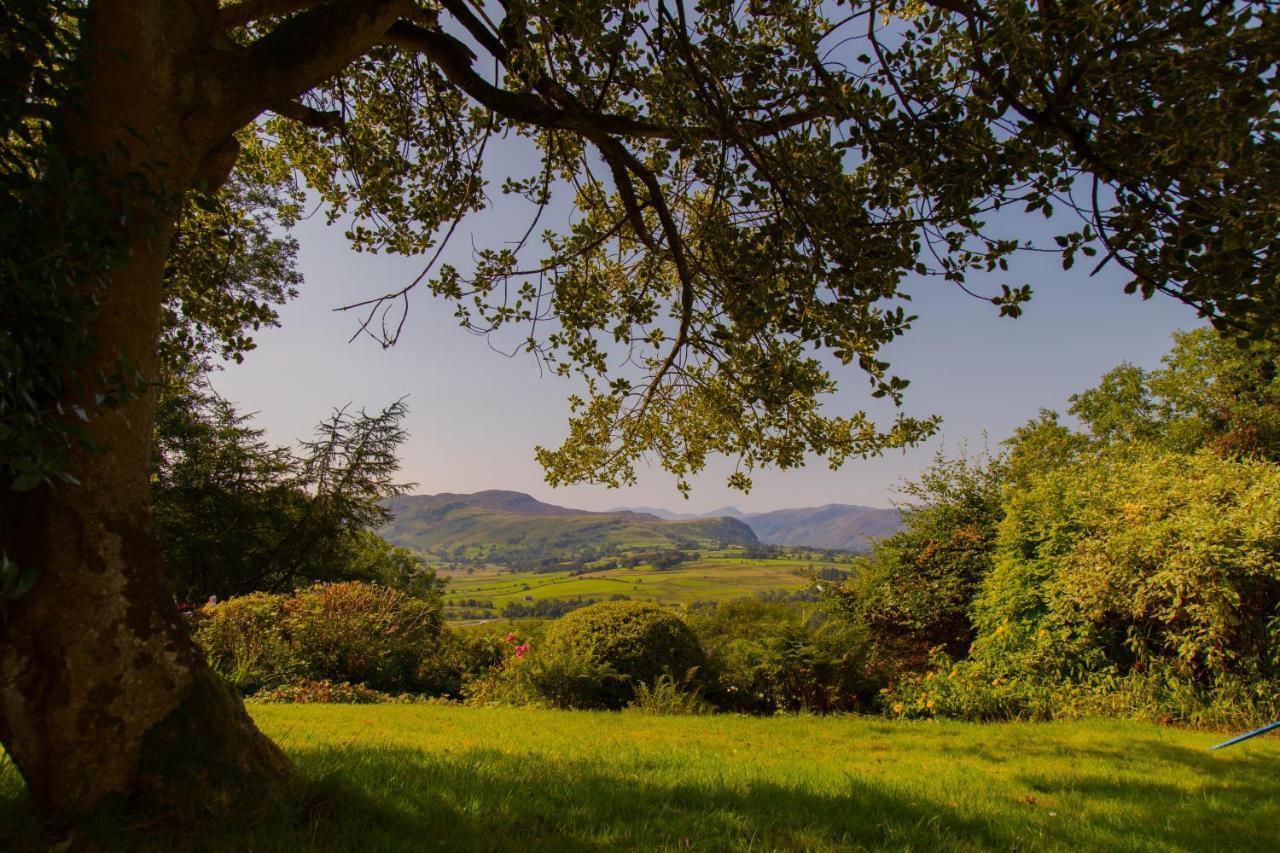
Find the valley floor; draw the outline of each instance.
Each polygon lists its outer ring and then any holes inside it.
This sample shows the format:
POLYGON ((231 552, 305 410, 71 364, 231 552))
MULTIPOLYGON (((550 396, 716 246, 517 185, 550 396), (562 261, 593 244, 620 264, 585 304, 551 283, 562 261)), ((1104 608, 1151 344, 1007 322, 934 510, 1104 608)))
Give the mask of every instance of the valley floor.
MULTIPOLYGON (((308 819, 271 812, 258 819, 203 828, 184 849, 494 850, 698 849, 702 850, 975 849, 1206 850, 1275 849, 1280 825, 1280 739, 1267 736, 1218 752, 1205 751, 1219 735, 1112 721, 983 725, 841 717, 658 717, 630 714, 402 705, 258 706, 251 707, 260 725, 283 745, 307 777, 328 788, 331 804, 308 819)), ((0 764, 0 848, 22 847, 34 839, 15 770, 0 764)), ((87 843, 131 849, 144 841, 112 827, 87 843)))

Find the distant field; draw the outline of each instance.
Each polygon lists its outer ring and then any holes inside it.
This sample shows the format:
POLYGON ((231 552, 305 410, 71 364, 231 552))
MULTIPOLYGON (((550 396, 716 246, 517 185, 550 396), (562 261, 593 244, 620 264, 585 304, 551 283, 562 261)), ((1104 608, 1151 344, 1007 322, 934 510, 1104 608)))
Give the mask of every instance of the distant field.
POLYGON ((477 569, 469 574, 464 570, 451 574, 446 593, 446 606, 453 607, 466 598, 493 602, 496 613, 508 603, 549 598, 575 598, 606 599, 615 594, 672 605, 696 601, 721 600, 754 595, 758 592, 799 590, 809 584, 804 574, 810 567, 821 568, 829 564, 822 561, 775 559, 750 559, 720 552, 697 560, 660 570, 647 565, 572 575, 567 572, 540 573, 528 572, 515 573, 494 568, 477 569))
MULTIPOLYGON (((194 827, 181 839, 122 833, 120 821, 74 840, 73 849, 318 850, 810 850, 1274 850, 1280 818, 1280 739, 1261 738, 1221 752, 1204 751, 1219 735, 1116 722, 976 724, 892 722, 869 718, 652 717, 633 714, 416 706, 312 706, 253 706, 258 723, 287 750, 306 779, 322 780, 323 806, 300 808, 269 800, 236 820, 194 827)), ((0 849, 46 849, 23 805, 17 774, 0 758, 0 849)))

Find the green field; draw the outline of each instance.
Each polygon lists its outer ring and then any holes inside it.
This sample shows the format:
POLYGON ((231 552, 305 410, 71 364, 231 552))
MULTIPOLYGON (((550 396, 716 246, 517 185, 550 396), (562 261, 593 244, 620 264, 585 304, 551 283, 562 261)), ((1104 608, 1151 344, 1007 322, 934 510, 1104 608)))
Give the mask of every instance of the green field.
POLYGON ((507 603, 550 598, 582 598, 605 599, 616 594, 673 605, 698 601, 725 600, 770 591, 800 590, 809 584, 805 574, 809 567, 820 568, 828 564, 822 561, 787 559, 752 559, 736 556, 731 552, 718 552, 687 563, 660 570, 647 565, 573 575, 568 572, 513 572, 494 567, 452 573, 446 591, 445 606, 454 606, 462 599, 492 601, 497 612, 507 603))
MULTIPOLYGON (((122 834, 119 821, 72 839, 71 847, 226 850, 587 850, 610 849, 780 850, 907 849, 1211 850, 1274 849, 1280 814, 1280 740, 1265 737, 1216 753, 1204 751, 1219 735, 1119 722, 977 724, 889 722, 870 718, 649 717, 637 714, 418 706, 258 706, 252 713, 327 796, 303 808, 272 802, 236 820, 194 827, 189 839, 122 834)), ((14 849, 42 841, 24 812, 17 773, 0 767, 0 848, 14 849)))

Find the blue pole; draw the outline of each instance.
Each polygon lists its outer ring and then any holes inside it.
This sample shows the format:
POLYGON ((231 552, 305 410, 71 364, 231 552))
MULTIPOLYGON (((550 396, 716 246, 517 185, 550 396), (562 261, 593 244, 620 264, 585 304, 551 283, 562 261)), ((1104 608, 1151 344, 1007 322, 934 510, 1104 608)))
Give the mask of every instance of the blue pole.
POLYGON ((1210 747, 1210 750, 1215 750, 1232 745, 1276 729, 1280 729, 1280 721, 1278 721, 1249 732, 1230 739, 1210 747))

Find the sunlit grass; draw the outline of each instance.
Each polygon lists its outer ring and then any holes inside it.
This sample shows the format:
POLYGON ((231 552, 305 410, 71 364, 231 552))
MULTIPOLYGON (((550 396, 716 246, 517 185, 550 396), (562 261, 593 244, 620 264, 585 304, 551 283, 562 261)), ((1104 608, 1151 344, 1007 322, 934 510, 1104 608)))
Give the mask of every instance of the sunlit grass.
MULTIPOLYGON (((1219 736, 1120 722, 983 725, 848 718, 652 717, 630 714, 405 706, 254 706, 260 725, 284 746, 306 777, 337 793, 325 809, 273 812, 242 822, 201 828, 196 848, 413 850, 430 849, 520 850, 653 849, 835 850, 852 848, 1174 850, 1273 849, 1280 820, 1280 739, 1262 738, 1218 753, 1204 751, 1219 736)), ((11 767, 0 773, 0 819, 12 834, 23 823, 20 784, 11 767)), ((137 835, 105 845, 126 847, 141 843, 137 835)))

